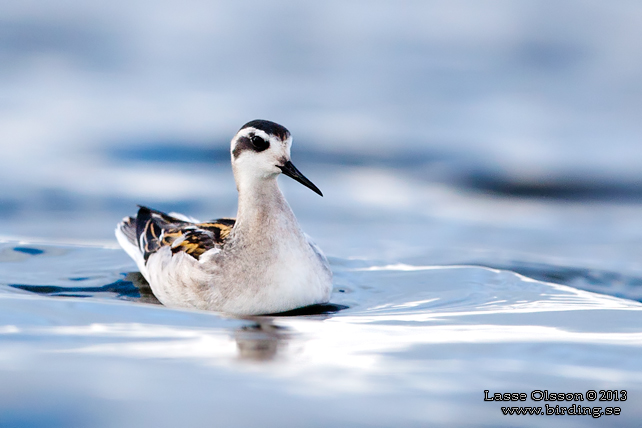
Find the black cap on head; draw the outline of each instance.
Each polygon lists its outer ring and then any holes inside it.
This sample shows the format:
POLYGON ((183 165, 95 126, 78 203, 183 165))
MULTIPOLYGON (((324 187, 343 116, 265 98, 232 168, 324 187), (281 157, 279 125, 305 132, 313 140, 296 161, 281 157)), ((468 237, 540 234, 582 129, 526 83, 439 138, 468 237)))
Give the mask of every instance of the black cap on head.
POLYGON ((273 135, 278 137, 282 140, 286 139, 290 136, 290 132, 284 127, 276 123, 270 121, 264 120, 254 120, 247 123, 240 128, 240 130, 251 127, 261 130, 265 132, 269 135, 273 135))

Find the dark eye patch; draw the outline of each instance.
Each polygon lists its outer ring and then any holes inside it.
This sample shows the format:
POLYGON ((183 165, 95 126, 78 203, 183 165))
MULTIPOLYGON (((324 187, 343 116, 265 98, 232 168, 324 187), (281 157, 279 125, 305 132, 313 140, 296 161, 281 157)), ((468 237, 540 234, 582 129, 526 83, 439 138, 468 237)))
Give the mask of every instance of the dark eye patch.
POLYGON ((269 146, 269 141, 267 141, 261 137, 254 134, 250 134, 249 137, 250 142, 255 151, 260 152, 265 150, 270 147, 269 146))
POLYGON ((237 158, 241 153, 245 151, 262 152, 270 147, 270 143, 259 136, 253 133, 252 133, 247 136, 243 136, 238 138, 232 153, 234 158, 237 158))

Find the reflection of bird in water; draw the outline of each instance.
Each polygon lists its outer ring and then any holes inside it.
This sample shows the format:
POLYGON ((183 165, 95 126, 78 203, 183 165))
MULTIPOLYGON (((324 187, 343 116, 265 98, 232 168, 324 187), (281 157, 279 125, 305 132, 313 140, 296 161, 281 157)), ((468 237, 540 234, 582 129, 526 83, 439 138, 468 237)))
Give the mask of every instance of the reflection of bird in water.
POLYGON ((232 165, 239 195, 237 219, 220 219, 203 223, 179 214, 170 215, 144 207, 140 208, 136 217, 127 217, 117 226, 116 235, 120 244, 136 262, 141 273, 148 281, 155 296, 166 306, 214 310, 240 315, 251 315, 283 312, 305 306, 328 302, 332 288, 332 275, 327 260, 318 247, 302 232, 294 215, 277 184, 277 176, 282 173, 289 176, 321 195, 319 189, 296 169, 290 160, 291 137, 289 131, 275 122, 256 120, 245 124, 231 141, 232 165))
POLYGON ((247 325, 240 328, 235 331, 235 338, 239 353, 238 358, 244 360, 265 361, 274 359, 277 355, 279 350, 283 348, 287 342, 290 334, 287 328, 275 325, 270 320, 264 320, 251 325, 247 325))
POLYGON ((160 302, 154 295, 149 284, 143 276, 138 272, 130 272, 126 274, 124 279, 131 282, 138 290, 140 297, 135 300, 141 303, 157 304, 161 304, 160 302))
MULTIPOLYGON (((293 331, 289 328, 277 325, 273 322, 281 317, 298 316, 304 316, 309 319, 322 320, 328 318, 333 314, 349 307, 344 305, 330 304, 319 304, 296 309, 291 311, 283 312, 270 317, 246 317, 244 318, 255 322, 252 324, 243 326, 235 331, 235 337, 239 354, 239 359, 246 360, 265 361, 274 359, 278 354, 290 341, 293 335, 293 331)), ((290 355, 292 351, 290 348, 290 355)))

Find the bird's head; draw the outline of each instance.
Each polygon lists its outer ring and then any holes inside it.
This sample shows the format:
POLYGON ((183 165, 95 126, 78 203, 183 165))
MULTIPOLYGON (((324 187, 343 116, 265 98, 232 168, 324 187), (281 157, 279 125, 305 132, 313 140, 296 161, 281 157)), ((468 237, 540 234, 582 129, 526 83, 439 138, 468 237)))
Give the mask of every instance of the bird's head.
POLYGON ((232 164, 237 184, 246 183, 250 185, 260 185, 259 181, 274 178, 282 173, 294 179, 323 197, 321 191, 294 166, 290 159, 290 151, 292 143, 291 133, 281 125, 265 120, 254 120, 245 124, 237 133, 231 141, 231 152, 232 164))

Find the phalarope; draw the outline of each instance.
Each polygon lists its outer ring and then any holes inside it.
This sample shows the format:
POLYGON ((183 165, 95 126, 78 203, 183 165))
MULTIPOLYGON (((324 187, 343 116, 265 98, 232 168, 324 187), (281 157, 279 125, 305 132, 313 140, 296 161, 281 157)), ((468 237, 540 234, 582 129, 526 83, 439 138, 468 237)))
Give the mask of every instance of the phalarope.
POLYGON ((332 274, 326 258, 321 251, 300 228, 294 215, 277 184, 277 176, 283 173, 323 196, 320 190, 293 166, 290 160, 291 134, 283 126, 265 120, 254 120, 244 125, 231 141, 231 162, 239 196, 237 218, 225 218, 203 223, 179 214, 167 214, 141 206, 136 217, 125 217, 116 229, 116 236, 120 245, 134 260, 156 296, 164 305, 220 311, 238 315, 253 315, 283 312, 305 306, 328 302, 332 287, 332 274))

